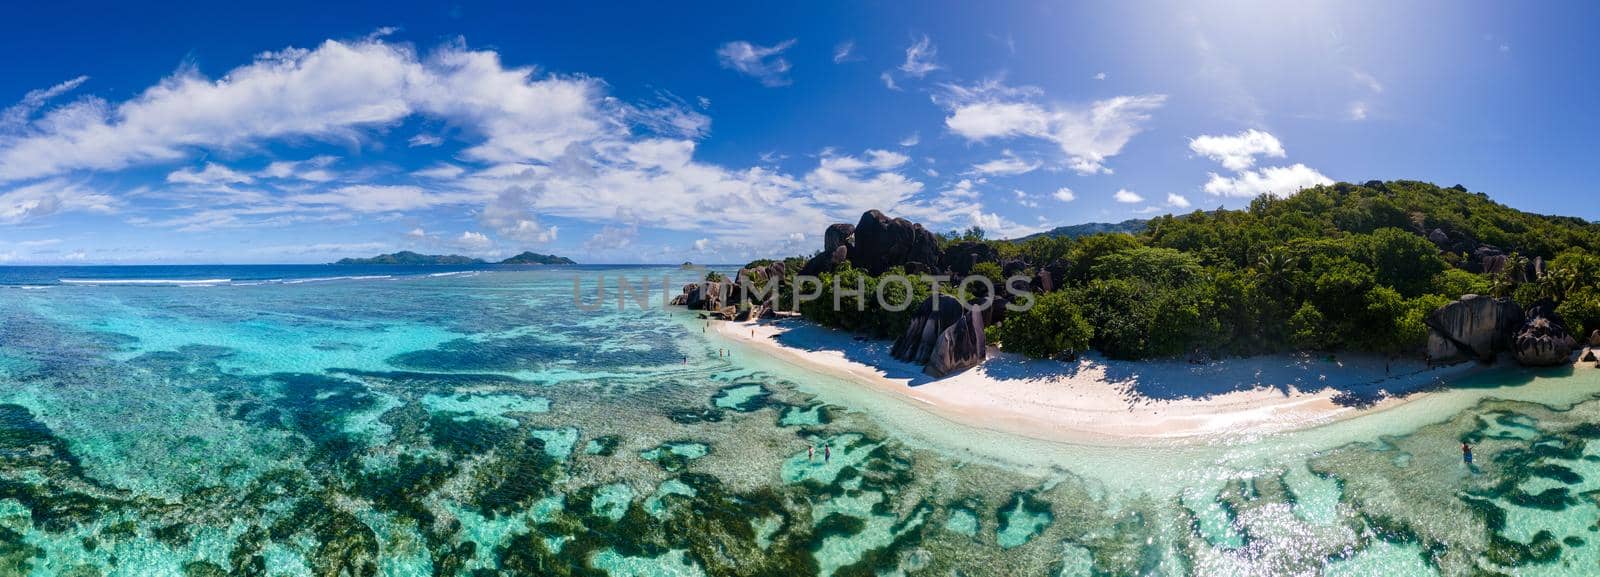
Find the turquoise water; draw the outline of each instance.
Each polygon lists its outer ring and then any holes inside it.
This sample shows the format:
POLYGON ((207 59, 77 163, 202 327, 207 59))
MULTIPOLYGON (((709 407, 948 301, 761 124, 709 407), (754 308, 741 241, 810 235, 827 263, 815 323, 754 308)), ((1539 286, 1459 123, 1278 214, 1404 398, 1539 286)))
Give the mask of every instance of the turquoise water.
MULTIPOLYGON (((571 301, 573 276, 583 272, 589 296, 597 269, 512 269, 306 282, 258 269, 249 274, 291 278, 196 285, 58 284, 36 279, 0 288, 0 575, 1466 575, 1588 575, 1600 565, 1600 370, 1498 371, 1464 380, 1455 389, 1384 412, 1308 431, 1264 437, 1238 434, 1204 443, 1145 447, 1079 447, 1013 437, 939 420, 903 400, 801 370, 708 335, 690 312, 635 308, 578 311, 571 301), (1476 445, 1477 468, 1463 467, 1457 448, 1463 440, 1476 445)), ((672 267, 605 270, 678 286, 691 278, 672 267)), ((230 278, 224 266, 193 278, 230 278)))

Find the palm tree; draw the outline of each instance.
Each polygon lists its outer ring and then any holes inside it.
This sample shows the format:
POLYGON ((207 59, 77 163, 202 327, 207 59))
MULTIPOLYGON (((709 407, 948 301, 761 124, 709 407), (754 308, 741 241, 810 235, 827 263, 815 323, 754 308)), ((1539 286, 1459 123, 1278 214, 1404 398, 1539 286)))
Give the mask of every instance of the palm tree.
POLYGON ((1273 249, 1258 258, 1256 268, 1264 277, 1264 285, 1280 295, 1292 294, 1295 288, 1291 276, 1298 264, 1299 258, 1280 249, 1273 249))
POLYGON ((1507 274, 1514 283, 1523 283, 1528 282, 1527 272, 1530 261, 1527 257, 1521 255, 1517 252, 1512 252, 1507 256, 1505 265, 1507 274))
POLYGON ((1507 271, 1500 271, 1489 274, 1490 290, 1490 294, 1495 297, 1505 297, 1511 294, 1516 285, 1510 275, 1507 271))
POLYGON ((1558 301, 1565 300, 1566 296, 1581 288, 1581 278, 1574 269, 1563 267, 1549 269, 1539 279, 1542 296, 1558 301))

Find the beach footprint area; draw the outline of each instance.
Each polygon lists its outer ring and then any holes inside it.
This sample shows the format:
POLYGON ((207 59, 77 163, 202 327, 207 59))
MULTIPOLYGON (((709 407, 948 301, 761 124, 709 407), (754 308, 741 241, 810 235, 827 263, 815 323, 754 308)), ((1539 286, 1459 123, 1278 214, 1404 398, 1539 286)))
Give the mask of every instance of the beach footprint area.
MULTIPOLYGON (((776 357, 708 330, 690 313, 652 308, 581 312, 571 305, 571 272, 544 271, 251 286, 54 286, 0 292, 0 575, 1245 575, 1585 575, 1600 570, 1600 399, 1600 372, 1583 368, 1479 374, 1400 406, 1277 433, 1111 445, 1077 444, 928 410, 924 403, 776 357), (1476 465, 1463 465, 1457 446, 1472 443, 1476 465)), ((656 278, 689 273, 663 268, 628 270, 656 278)))

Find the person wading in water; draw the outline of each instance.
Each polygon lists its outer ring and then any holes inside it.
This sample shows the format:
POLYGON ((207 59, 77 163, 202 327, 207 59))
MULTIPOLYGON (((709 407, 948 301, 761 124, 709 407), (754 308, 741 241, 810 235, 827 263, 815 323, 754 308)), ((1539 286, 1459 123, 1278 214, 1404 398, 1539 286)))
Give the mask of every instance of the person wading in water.
POLYGON ((1464 463, 1470 466, 1473 464, 1473 454, 1471 446, 1464 441, 1461 446, 1462 456, 1464 463))

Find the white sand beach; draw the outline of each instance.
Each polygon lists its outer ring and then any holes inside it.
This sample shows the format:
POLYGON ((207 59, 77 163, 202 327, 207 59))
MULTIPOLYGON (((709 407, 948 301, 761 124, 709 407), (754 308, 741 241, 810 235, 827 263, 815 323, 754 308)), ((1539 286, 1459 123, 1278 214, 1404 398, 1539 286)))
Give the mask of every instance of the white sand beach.
POLYGON ((710 321, 719 336, 748 345, 776 359, 915 401, 931 413, 960 424, 1048 441, 1103 445, 1145 444, 1152 441, 1207 442, 1242 434, 1254 436, 1311 428, 1392 408, 1422 396, 1421 392, 1480 369, 1476 362, 1431 368, 1419 360, 1343 355, 1334 358, 1303 355, 1277 355, 1219 360, 1200 364, 1181 361, 1117 361, 1089 355, 1074 363, 1029 359, 991 347, 988 360, 977 367, 939 380, 923 374, 920 366, 896 360, 889 355, 891 341, 876 339, 859 340, 847 333, 793 318, 753 323, 710 321))

